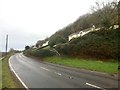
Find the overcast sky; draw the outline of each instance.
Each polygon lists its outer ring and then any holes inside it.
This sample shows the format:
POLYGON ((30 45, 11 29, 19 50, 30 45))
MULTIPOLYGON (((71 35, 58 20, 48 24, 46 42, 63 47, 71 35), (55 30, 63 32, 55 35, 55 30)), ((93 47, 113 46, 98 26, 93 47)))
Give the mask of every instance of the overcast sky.
POLYGON ((0 46, 0 51, 5 51, 5 38, 7 33, 9 36, 9 48, 20 49, 24 49, 25 45, 32 45, 36 43, 39 40, 46 39, 44 38, 48 37, 54 33, 58 30, 61 29, 69 24, 73 22, 80 16, 90 11, 91 6, 93 5, 96 0, 0 0, 0 46))

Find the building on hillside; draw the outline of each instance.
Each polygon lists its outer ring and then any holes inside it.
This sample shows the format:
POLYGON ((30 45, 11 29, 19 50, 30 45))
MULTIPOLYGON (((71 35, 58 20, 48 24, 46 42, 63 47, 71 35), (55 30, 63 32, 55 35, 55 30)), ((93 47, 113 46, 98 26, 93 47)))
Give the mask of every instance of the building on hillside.
POLYGON ((119 28, 119 25, 114 25, 113 29, 115 29, 119 28))
POLYGON ((95 30, 95 25, 93 23, 92 26, 91 30, 95 30))
POLYGON ((92 31, 96 31, 101 29, 100 28, 96 28, 96 30, 94 25, 93 24, 92 28, 88 28, 84 30, 74 33, 68 36, 68 41, 72 40, 70 39, 81 37, 86 34, 92 31))
POLYGON ((45 41, 47 42, 43 43, 42 47, 44 47, 48 45, 49 41, 45 41))
POLYGON ((74 33, 70 35, 69 35, 68 39, 69 41, 74 38, 78 38, 78 37, 82 36, 82 31, 74 33))
POLYGON ((119 25, 114 25, 114 28, 112 29, 116 29, 120 27, 119 25))

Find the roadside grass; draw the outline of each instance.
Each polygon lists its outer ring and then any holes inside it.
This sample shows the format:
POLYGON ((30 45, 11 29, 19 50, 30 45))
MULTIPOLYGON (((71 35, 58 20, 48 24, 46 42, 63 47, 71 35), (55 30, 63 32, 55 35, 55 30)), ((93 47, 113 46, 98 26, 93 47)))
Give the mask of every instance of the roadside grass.
POLYGON ((0 90, 2 89, 2 60, 0 58, 0 90))
POLYGON ((49 57, 45 58, 45 61, 52 63, 63 65, 72 67, 77 68, 91 70, 101 72, 112 74, 117 74, 118 72, 118 63, 116 62, 106 62, 95 60, 97 61, 93 60, 89 60, 81 59, 68 58, 54 57, 49 57))
POLYGON ((6 88, 4 87, 9 88, 18 88, 18 86, 16 82, 14 80, 9 68, 8 64, 8 60, 11 55, 9 55, 5 57, 2 61, 2 88, 6 88))

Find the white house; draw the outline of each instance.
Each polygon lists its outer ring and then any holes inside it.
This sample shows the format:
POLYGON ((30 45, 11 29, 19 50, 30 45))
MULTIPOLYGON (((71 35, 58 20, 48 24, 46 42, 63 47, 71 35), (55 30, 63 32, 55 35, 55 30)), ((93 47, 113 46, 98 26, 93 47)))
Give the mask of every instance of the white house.
POLYGON ((119 28, 119 25, 114 25, 113 29, 115 29, 119 28))
MULTIPOLYGON (((115 29, 119 28, 119 25, 115 25, 114 24, 113 29, 115 29)), ((109 29, 111 29, 113 27, 111 26, 109 29)))
POLYGON ((47 42, 43 43, 42 47, 47 46, 49 41, 45 41, 47 42))
POLYGON ((74 33, 70 35, 69 35, 68 39, 70 42, 71 39, 80 37, 90 32, 90 27, 88 31, 88 29, 74 33))
POLYGON ((79 37, 80 33, 79 35, 79 32, 75 33, 74 33, 70 35, 69 36, 68 38, 70 42, 71 39, 79 37))
POLYGON ((92 28, 90 28, 86 29, 72 34, 71 35, 70 34, 68 38, 69 42, 71 39, 80 37, 92 31, 96 31, 101 29, 100 28, 96 28, 96 30, 94 24, 92 28))

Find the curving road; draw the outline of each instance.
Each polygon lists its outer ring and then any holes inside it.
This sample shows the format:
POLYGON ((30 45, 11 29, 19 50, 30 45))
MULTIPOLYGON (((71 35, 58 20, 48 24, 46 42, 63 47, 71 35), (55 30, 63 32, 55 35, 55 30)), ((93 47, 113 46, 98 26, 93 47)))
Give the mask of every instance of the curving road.
POLYGON ((10 63, 12 67, 19 77, 24 83, 28 88, 96 88, 101 89, 114 88, 118 88, 118 80, 113 77, 106 74, 103 74, 95 72, 84 70, 73 69, 73 68, 62 67, 58 65, 50 64, 42 62, 37 60, 32 60, 34 59, 24 56, 21 52, 10 57, 9 61, 9 65, 10 63))

